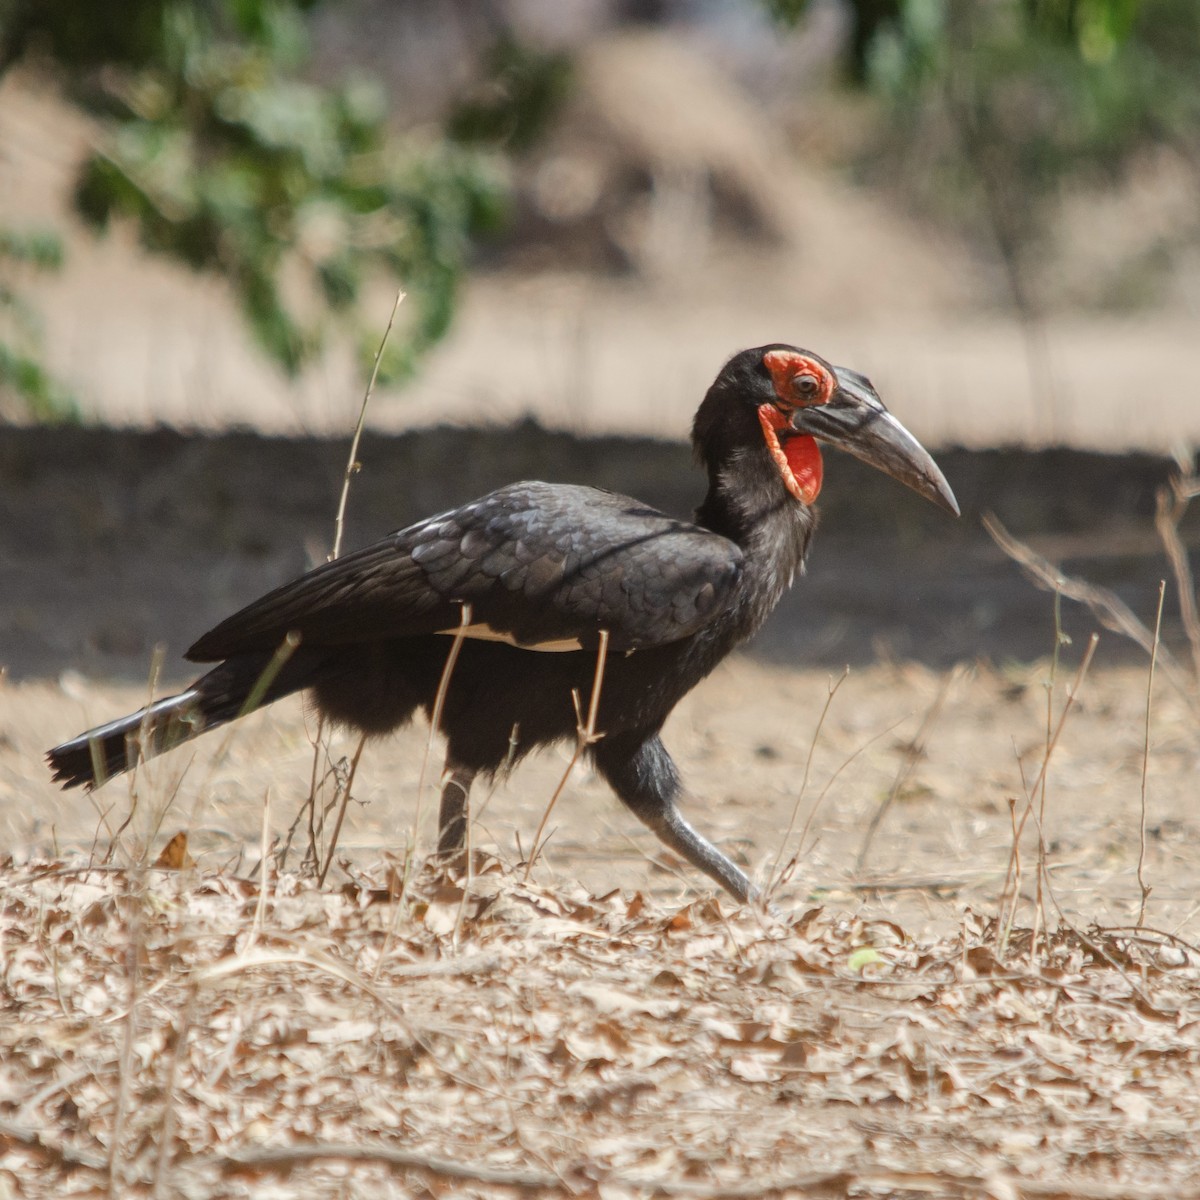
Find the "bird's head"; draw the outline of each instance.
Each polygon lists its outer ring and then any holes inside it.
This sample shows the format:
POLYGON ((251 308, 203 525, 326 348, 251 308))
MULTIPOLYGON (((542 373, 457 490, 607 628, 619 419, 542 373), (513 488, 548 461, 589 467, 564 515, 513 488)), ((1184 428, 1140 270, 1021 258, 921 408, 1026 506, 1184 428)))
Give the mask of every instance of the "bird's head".
POLYGON ((959 511, 953 492, 931 456, 885 407, 868 378, 847 368, 833 366, 814 353, 784 344, 773 344, 737 353, 723 368, 698 411, 693 428, 693 440, 700 455, 712 470, 720 470, 730 455, 764 445, 788 492, 800 503, 813 504, 823 482, 823 461, 818 443, 834 446, 886 473, 957 516, 959 511))

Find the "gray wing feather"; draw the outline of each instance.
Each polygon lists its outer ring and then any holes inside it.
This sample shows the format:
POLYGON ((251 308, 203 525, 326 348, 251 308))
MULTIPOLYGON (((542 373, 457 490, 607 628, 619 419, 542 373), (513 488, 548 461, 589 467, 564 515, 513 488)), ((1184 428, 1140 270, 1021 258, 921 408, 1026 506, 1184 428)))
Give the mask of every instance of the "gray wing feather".
POLYGON ((197 661, 212 661, 278 644, 289 631, 298 631, 304 644, 332 644, 443 632, 461 624, 463 604, 471 604, 471 620, 523 645, 570 640, 594 646, 602 629, 608 630, 612 650, 630 650, 668 643, 696 632, 727 607, 743 568, 742 552, 732 541, 697 526, 672 519, 629 498, 591 488, 523 482, 498 490, 470 504, 400 530, 377 543, 321 567, 254 602, 199 639, 187 655, 197 661))

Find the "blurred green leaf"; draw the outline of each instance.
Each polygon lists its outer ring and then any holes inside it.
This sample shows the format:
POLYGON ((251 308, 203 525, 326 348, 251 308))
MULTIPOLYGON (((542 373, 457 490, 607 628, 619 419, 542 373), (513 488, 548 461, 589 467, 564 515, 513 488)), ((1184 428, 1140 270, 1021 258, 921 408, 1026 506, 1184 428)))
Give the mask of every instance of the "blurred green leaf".
POLYGON ((120 217, 134 222, 145 247, 229 279, 257 341, 287 371, 296 372, 320 352, 332 330, 348 330, 357 341, 368 324, 377 339, 376 320, 358 310, 366 280, 398 275, 410 296, 394 345, 396 378, 412 373, 423 353, 447 331, 474 240, 497 228, 507 212, 507 183, 492 154, 525 147, 544 130, 567 85, 567 61, 501 39, 485 66, 486 78, 460 109, 455 135, 471 147, 439 138, 398 140, 389 131, 385 95, 376 81, 357 76, 338 86, 323 86, 301 75, 309 54, 305 18, 313 0, 124 0, 120 20, 90 0, 12 0, 0 13, 0 68, 33 46, 50 53, 75 99, 105 120, 104 142, 81 169, 75 193, 78 210, 99 230, 120 217))
POLYGON ((774 20, 784 24, 796 24, 809 8, 809 0, 763 0, 769 14, 774 20))
POLYGON ((886 962, 883 957, 874 947, 860 947, 852 952, 849 956, 847 965, 851 971, 860 973, 868 966, 886 962))
POLYGON ((487 55, 482 78, 472 91, 456 105, 447 122, 447 130, 451 137, 465 144, 483 144, 518 151, 528 149, 543 133, 566 94, 570 77, 569 60, 563 54, 540 51, 522 45, 510 36, 502 36, 487 55))
POLYGON ((1004 262, 1018 308, 1036 304, 1025 277, 1038 258, 1056 204, 1070 181, 1113 180, 1151 144, 1169 145, 1192 162, 1200 162, 1200 5, 1193 0, 995 0, 963 5, 950 0, 897 0, 896 16, 880 25, 868 48, 868 82, 887 103, 887 126, 865 168, 909 191, 909 200, 950 218, 995 247, 1004 262))
POLYGON ((78 407, 70 391, 57 382, 36 355, 20 353, 4 342, 0 340, 0 387, 9 389, 22 400, 29 415, 44 423, 57 423, 78 420, 78 407))
POLYGON ((54 230, 40 229, 22 232, 11 229, 0 229, 0 260, 8 260, 12 263, 25 263, 42 270, 58 270, 63 263, 64 253, 61 237, 54 230))
POLYGON ((0 227, 0 388, 14 395, 28 414, 39 420, 54 421, 71 419, 78 414, 72 394, 52 376, 43 365, 41 327, 35 310, 23 297, 20 281, 28 272, 55 271, 62 265, 64 254, 61 238, 54 231, 46 229, 19 230, 0 227))

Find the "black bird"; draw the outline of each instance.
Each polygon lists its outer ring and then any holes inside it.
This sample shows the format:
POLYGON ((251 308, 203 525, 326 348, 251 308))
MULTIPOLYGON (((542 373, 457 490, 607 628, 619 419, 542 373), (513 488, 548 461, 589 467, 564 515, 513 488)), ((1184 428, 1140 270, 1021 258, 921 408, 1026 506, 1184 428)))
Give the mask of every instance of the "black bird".
POLYGON ((628 497, 588 487, 521 481, 403 529, 278 588, 217 625, 186 651, 189 661, 218 664, 181 693, 65 742, 47 754, 56 782, 94 787, 133 764, 303 688, 326 719, 372 736, 405 724, 419 708, 431 714, 455 636, 461 649, 445 692, 439 727, 448 740, 437 847, 447 855, 463 849, 471 783, 536 747, 578 735, 576 698, 591 695, 604 630, 607 648, 593 743, 586 752, 621 800, 665 843, 743 902, 757 895, 748 876, 680 816, 680 775, 658 735, 671 709, 728 654, 757 631, 802 566, 815 524, 823 467, 818 441, 848 451, 957 515, 955 497, 932 458, 885 408, 867 378, 788 344, 741 351, 723 367, 696 414, 691 435, 709 487, 692 523, 671 518, 628 497), (272 679, 269 670, 286 638, 296 645, 272 679))

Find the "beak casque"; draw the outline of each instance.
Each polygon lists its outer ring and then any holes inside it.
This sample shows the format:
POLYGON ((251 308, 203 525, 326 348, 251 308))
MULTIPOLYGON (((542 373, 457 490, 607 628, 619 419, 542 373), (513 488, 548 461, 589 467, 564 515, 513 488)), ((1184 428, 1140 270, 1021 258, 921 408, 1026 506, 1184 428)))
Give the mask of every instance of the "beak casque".
POLYGON ((898 480, 929 500, 957 516, 960 511, 952 490, 931 456, 887 409, 866 377, 847 368, 834 367, 838 386, 827 403, 800 407, 791 414, 791 426, 795 432, 815 437, 819 441, 847 452, 898 480))

